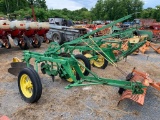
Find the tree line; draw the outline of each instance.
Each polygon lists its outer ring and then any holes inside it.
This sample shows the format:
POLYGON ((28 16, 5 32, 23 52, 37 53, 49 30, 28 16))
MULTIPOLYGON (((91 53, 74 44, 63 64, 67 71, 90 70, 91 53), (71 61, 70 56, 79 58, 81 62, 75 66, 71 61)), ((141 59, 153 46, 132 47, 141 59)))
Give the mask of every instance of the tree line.
POLYGON ((89 10, 85 8, 80 8, 82 9, 72 11, 67 9, 68 8, 60 9, 48 9, 45 0, 0 0, 0 16, 3 17, 8 17, 8 15, 16 15, 17 19, 23 19, 28 15, 32 17, 32 13, 31 6, 32 4, 34 7, 35 14, 38 20, 40 21, 44 21, 48 20, 48 18, 56 16, 66 18, 64 19, 69 19, 77 21, 84 20, 92 20, 90 21, 97 20, 115 20, 122 17, 132 13, 139 12, 140 12, 140 14, 136 14, 135 18, 152 18, 158 20, 156 21, 160 21, 160 5, 158 5, 154 8, 151 8, 143 9, 144 4, 142 0, 97 0, 97 1, 96 5, 91 8, 91 10, 89 10))

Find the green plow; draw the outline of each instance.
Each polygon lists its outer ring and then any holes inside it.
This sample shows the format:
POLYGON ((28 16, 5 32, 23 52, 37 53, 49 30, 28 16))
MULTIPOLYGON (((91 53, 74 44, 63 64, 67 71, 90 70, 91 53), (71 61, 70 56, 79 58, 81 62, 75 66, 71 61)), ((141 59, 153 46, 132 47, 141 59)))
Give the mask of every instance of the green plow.
MULTIPOLYGON (((78 38, 70 42, 60 45, 54 42, 50 43, 48 49, 43 53, 24 51, 22 61, 18 61, 11 63, 13 65, 8 70, 8 72, 14 75, 18 76, 18 86, 20 94, 24 101, 31 103, 37 102, 40 98, 42 93, 42 84, 39 75, 39 66, 42 73, 51 76, 52 80, 54 81, 55 76, 59 76, 60 78, 70 82, 71 83, 64 88, 68 89, 72 87, 95 85, 106 85, 118 87, 126 89, 131 90, 133 94, 142 94, 145 87, 141 82, 135 82, 123 80, 117 80, 99 77, 99 76, 91 71, 91 63, 90 65, 91 60, 99 60, 99 54, 108 61, 113 64, 118 61, 123 57, 125 57, 133 52, 145 43, 145 41, 139 43, 134 46, 131 45, 130 49, 126 51, 120 51, 123 53, 119 57, 115 57, 112 50, 116 50, 120 49, 122 42, 118 42, 119 46, 117 49, 109 45, 105 48, 100 48, 100 44, 105 43, 105 39, 112 36, 122 35, 124 31, 122 31, 108 35, 96 38, 86 38, 95 33, 108 27, 132 17, 133 14, 124 17, 114 22, 92 32, 78 38), (82 52, 89 51, 93 54, 90 58, 86 58, 84 55, 80 54, 74 55, 73 51, 77 49, 82 52), (86 45, 84 46, 77 45, 85 41, 86 45), (34 59, 34 67, 31 63, 31 59, 34 59)), ((132 29, 126 30, 126 32, 130 32, 134 30, 134 28, 132 29)), ((116 41, 108 41, 112 43, 116 41)))
MULTIPOLYGON (((38 74, 38 64, 40 64, 41 68, 40 68, 43 74, 47 74, 52 77, 53 81, 55 76, 59 75, 60 78, 72 82, 64 88, 68 89, 72 87, 84 86, 93 85, 108 85, 122 88, 131 90, 133 94, 142 94, 143 92, 143 88, 147 87, 145 86, 139 82, 134 82, 123 80, 116 80, 104 78, 102 78, 97 75, 91 71, 90 70, 90 63, 88 59, 82 55, 81 54, 77 55, 67 54, 56 55, 52 54, 48 54, 44 53, 44 54, 33 52, 28 51, 24 51, 23 57, 23 62, 18 62, 19 66, 19 68, 15 67, 15 66, 8 69, 8 72, 15 75, 16 73, 18 76, 18 85, 20 93, 24 101, 31 103, 37 102, 40 98, 42 93, 42 86, 40 78, 38 74), (31 57, 35 59, 34 70, 30 62, 31 57), (25 63, 26 65, 27 66, 20 67, 20 65, 25 63), (16 70, 19 69, 19 71, 16 70), (84 62, 79 62, 82 61, 84 62)), ((15 64, 17 64, 16 61, 15 64)), ((47 53, 49 52, 48 50, 47 53)))

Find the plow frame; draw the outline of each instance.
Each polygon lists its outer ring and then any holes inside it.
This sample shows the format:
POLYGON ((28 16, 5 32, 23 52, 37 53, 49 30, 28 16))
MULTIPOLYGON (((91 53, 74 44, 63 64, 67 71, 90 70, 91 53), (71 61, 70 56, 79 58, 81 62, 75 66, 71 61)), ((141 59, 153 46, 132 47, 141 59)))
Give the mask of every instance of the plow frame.
POLYGON ((125 51, 123 50, 121 50, 122 44, 123 41, 119 41, 119 42, 113 40, 111 41, 105 41, 105 43, 112 43, 109 45, 108 44, 106 48, 100 48, 100 46, 99 45, 95 43, 95 45, 93 45, 93 48, 91 45, 87 46, 89 45, 85 46, 65 46, 64 51, 72 52, 73 54, 73 50, 78 50, 83 53, 84 52, 86 51, 93 56, 93 57, 89 59, 93 59, 96 60, 97 58, 97 53, 101 52, 103 53, 105 58, 111 63, 113 62, 117 62, 123 59, 134 52, 135 51, 146 43, 146 40, 133 45, 132 44, 128 42, 128 45, 129 49, 125 51), (116 57, 113 51, 116 50, 121 52, 121 54, 120 54, 117 56, 116 57), (115 43, 119 46, 116 48, 117 47, 112 47, 111 44, 114 43, 115 43))
POLYGON ((48 56, 44 54, 36 53, 34 52, 24 51, 24 57, 23 61, 26 62, 28 68, 29 66, 30 68, 30 59, 33 58, 35 59, 35 68, 38 73, 38 63, 45 62, 45 67, 44 65, 42 69, 45 70, 46 73, 51 76, 55 76, 59 74, 60 77, 63 78, 71 78, 73 81, 74 82, 65 87, 65 88, 69 89, 68 88, 80 86, 97 85, 107 85, 119 87, 123 87, 121 88, 132 90, 133 94, 142 94, 143 92, 143 90, 142 89, 146 87, 139 82, 133 82, 122 80, 115 80, 104 78, 102 78, 98 76, 87 68, 74 57, 74 55, 71 55, 70 57, 54 56, 55 55, 48 56), (92 76, 84 76, 81 70, 79 65, 83 66, 92 76), (75 70, 81 79, 79 80, 77 80, 75 75, 73 71, 73 69, 75 70), (54 65, 56 64, 57 69, 54 69, 54 65), (48 64, 49 63, 51 64, 48 64))
POLYGON ((119 39, 121 37, 126 38, 127 36, 130 37, 132 36, 133 38, 133 31, 134 31, 138 28, 131 28, 124 31, 122 31, 115 33, 99 37, 93 38, 91 38, 91 35, 95 34, 95 33, 105 29, 111 27, 116 24, 116 23, 121 22, 132 17, 133 14, 129 14, 131 15, 126 16, 115 21, 111 23, 93 31, 74 40, 70 42, 65 43, 58 47, 66 52, 73 53, 73 51, 77 49, 78 50, 83 53, 83 52, 88 51, 90 51, 92 56, 92 57, 88 59, 92 59, 97 60, 97 53, 100 54, 99 52, 102 52, 104 57, 108 61, 112 64, 114 64, 114 62, 117 62, 123 59, 134 52, 135 51, 140 47, 145 44, 146 40, 143 41, 135 44, 128 42, 128 50, 123 50, 121 49, 122 45, 122 42, 117 41, 113 40, 108 40, 108 41, 105 39, 112 37, 117 37, 118 35, 119 39), (116 56, 115 55, 113 51, 115 50, 119 51, 120 55, 118 57, 116 56), (111 44, 106 46, 108 47, 104 48, 99 47, 103 44, 107 44, 105 43, 109 43, 111 44), (112 43, 115 43, 119 45, 119 47, 117 48, 111 46, 112 43), (85 43, 85 45, 79 45, 83 43, 85 43), (91 51, 95 50, 94 51, 94 52, 91 51), (88 37, 90 38, 85 38, 88 37))

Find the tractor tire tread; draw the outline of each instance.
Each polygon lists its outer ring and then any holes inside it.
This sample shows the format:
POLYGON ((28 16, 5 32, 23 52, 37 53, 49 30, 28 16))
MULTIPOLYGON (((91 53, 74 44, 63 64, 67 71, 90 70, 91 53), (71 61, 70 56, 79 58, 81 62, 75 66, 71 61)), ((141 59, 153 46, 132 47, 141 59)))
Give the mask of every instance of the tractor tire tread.
POLYGON ((23 68, 25 69, 21 70, 18 76, 18 85, 19 91, 23 100, 28 103, 33 103, 37 102, 40 98, 42 93, 42 86, 40 78, 38 74, 34 69, 30 68, 23 68), (27 74, 30 78, 31 82, 32 80, 33 88, 33 94, 30 98, 26 98, 23 94, 21 90, 20 81, 20 79, 23 74, 27 74))

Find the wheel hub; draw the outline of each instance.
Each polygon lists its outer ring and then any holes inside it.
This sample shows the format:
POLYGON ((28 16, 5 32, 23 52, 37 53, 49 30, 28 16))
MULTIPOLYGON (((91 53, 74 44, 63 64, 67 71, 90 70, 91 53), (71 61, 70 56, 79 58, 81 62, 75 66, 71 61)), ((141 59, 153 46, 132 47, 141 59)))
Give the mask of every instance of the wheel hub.
MULTIPOLYGON (((83 74, 85 71, 85 67, 83 67, 83 66, 79 64, 79 66, 83 74)), ((82 60, 78 59, 79 62, 85 66, 85 64, 82 60)))
POLYGON ((28 98, 30 98, 31 97, 33 93, 32 94, 33 88, 33 86, 31 81, 28 75, 25 74, 21 76, 20 82, 21 90, 24 96, 28 98))
POLYGON ((103 57, 100 55, 98 55, 98 59, 94 61, 94 65, 98 67, 99 67, 103 66, 104 62, 104 57, 103 57))

